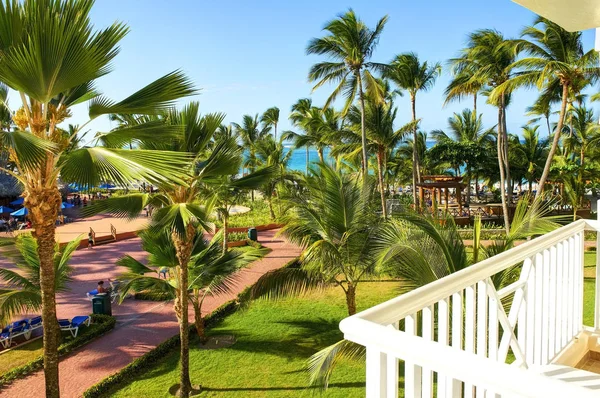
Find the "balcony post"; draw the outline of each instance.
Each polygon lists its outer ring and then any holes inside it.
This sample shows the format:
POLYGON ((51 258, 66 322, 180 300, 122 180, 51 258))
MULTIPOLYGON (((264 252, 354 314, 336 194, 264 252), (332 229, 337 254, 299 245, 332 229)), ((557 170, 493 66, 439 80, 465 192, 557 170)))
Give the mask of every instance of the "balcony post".
MULTIPOLYGON (((598 255, 598 250, 600 250, 600 232, 596 232, 596 282, 596 294, 594 312, 594 327, 596 330, 600 330, 600 283, 598 283, 600 280, 600 258, 598 255)), ((596 216, 599 222, 600 220, 600 199, 596 204, 596 216)), ((585 240, 585 234, 583 239, 585 240)))
POLYGON ((387 354, 381 351, 376 348, 367 346, 366 349, 366 398, 387 398, 387 392, 388 383, 387 379, 388 375, 387 367, 388 361, 387 354))

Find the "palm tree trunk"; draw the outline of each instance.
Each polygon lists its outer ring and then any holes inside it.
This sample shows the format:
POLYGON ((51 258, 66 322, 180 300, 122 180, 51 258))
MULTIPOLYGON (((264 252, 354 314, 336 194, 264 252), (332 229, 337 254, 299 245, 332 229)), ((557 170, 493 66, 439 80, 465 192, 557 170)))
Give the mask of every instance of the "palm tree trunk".
POLYGON ((379 188, 381 197, 382 211, 383 219, 387 218, 387 211, 385 199, 385 193, 383 175, 383 154, 384 148, 380 147, 379 146, 377 154, 378 174, 379 188))
POLYGON ((506 187, 507 183, 506 168, 505 169, 504 143, 505 137, 503 129, 504 124, 503 122, 504 118, 503 114, 505 110, 503 105, 504 103, 503 95, 498 110, 498 126, 497 147, 500 178, 500 187, 504 222, 507 235, 510 231, 508 208, 506 187))
POLYGON ((348 311, 349 316, 356 314, 356 287, 352 282, 348 282, 348 285, 345 292, 346 296, 347 309, 348 311))
POLYGON ((179 282, 179 287, 175 304, 175 309, 179 321, 180 337, 180 397, 188 398, 191 390, 191 384, 189 372, 189 324, 188 303, 189 299, 188 292, 188 265, 192 250, 195 231, 193 224, 188 224, 186 231, 186 235, 183 239, 175 233, 173 233, 173 239, 179 264, 178 270, 179 282))
POLYGON ((368 167, 367 144, 365 122, 365 105, 363 89, 361 75, 360 77, 360 70, 356 75, 358 80, 359 88, 359 96, 361 108, 361 130, 362 152, 362 172, 365 183, 368 173, 368 167))
POLYGON ((324 157, 323 148, 319 147, 318 146, 317 150, 320 162, 323 163, 324 161, 324 157))
MULTIPOLYGON (((58 215, 61 198, 58 188, 48 190, 34 186, 26 189, 25 204, 29 211, 29 215, 33 223, 34 233, 38 246, 37 250, 40 262, 40 284, 42 297, 43 347, 46 397, 55 398, 60 397, 59 378, 59 365, 58 348, 60 340, 60 330, 57 322, 55 292, 54 248, 55 244, 55 221, 58 215)), ((40 186, 44 184, 44 177, 39 177, 40 186)))
POLYGON ((274 140, 277 141, 277 123, 274 123, 274 140))
POLYGON ((477 103, 478 95, 476 91, 473 95, 473 113, 476 117, 477 115, 477 103))
POLYGON ((199 298, 199 292, 196 288, 194 292, 195 300, 192 300, 194 311, 194 318, 195 328, 199 339, 202 344, 206 343, 207 340, 204 322, 204 318, 202 317, 201 308, 201 302, 199 298))
POLYGON ((549 138, 552 134, 551 128, 549 120, 549 118, 550 117, 546 116, 546 121, 548 132, 548 136, 549 138))
MULTIPOLYGON (((420 205, 419 200, 417 193, 417 183, 421 182, 421 172, 419 168, 419 154, 418 149, 417 128, 416 124, 413 129, 413 167, 412 171, 413 181, 413 201, 415 205, 415 210, 418 210, 420 205)), ((417 119, 416 99, 414 94, 411 94, 410 99, 410 105, 412 113, 412 122, 415 123, 417 119)))
POLYGON ((548 177, 553 158, 557 148, 561 133, 563 127, 567 103, 568 95, 568 87, 569 87, 567 82, 562 82, 562 98, 561 107, 557 124, 551 148, 546 161, 541 178, 540 177, 539 185, 538 189, 536 193, 536 198, 542 195, 546 181, 548 177))
POLYGON ((227 203, 225 203, 225 212, 223 216, 223 253, 226 253, 228 249, 227 244, 228 246, 228 230, 227 232, 228 224, 228 217, 229 215, 227 203))
POLYGON ((272 194, 270 198, 269 196, 268 203, 269 207, 270 217, 271 220, 275 220, 275 215, 272 202, 272 194))
POLYGON ((309 172, 309 147, 307 144, 306 149, 306 173, 308 176, 309 172))

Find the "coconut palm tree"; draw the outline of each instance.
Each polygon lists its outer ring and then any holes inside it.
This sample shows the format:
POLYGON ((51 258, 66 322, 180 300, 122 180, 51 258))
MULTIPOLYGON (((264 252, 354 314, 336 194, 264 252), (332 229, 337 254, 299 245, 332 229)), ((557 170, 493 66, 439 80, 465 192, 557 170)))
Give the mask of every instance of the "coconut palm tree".
POLYGON ((527 56, 514 62, 510 67, 521 70, 494 90, 491 97, 496 98, 504 91, 513 90, 519 87, 535 87, 551 92, 561 91, 561 101, 560 110, 555 132, 545 165, 539 183, 538 196, 542 194, 560 138, 565 119, 569 97, 579 94, 585 85, 595 82, 600 75, 599 58, 597 52, 593 50, 584 53, 581 37, 581 32, 568 32, 558 25, 542 17, 537 17, 532 26, 525 28, 522 33, 522 39, 515 41, 516 49, 525 52, 527 56))
POLYGON ((275 214, 273 206, 273 197, 279 186, 287 181, 294 181, 294 176, 287 168, 293 153, 293 150, 286 151, 282 140, 276 142, 271 136, 257 144, 257 157, 262 166, 272 168, 273 172, 270 177, 261 188, 261 190, 269 205, 270 216, 271 220, 275 220, 275 214))
MULTIPOLYGON (((251 173, 255 171, 257 167, 256 151, 255 147, 258 142, 267 136, 271 128, 267 126, 260 126, 258 114, 253 117, 249 115, 243 115, 242 124, 232 123, 235 129, 236 133, 242 139, 242 144, 248 151, 248 155, 244 165, 249 171, 251 173)), ((251 194, 252 198, 254 202, 254 190, 251 194)))
POLYGON ((508 196, 512 194, 512 187, 507 187, 507 183, 510 182, 510 168, 508 156, 508 134, 506 126, 506 109, 509 103, 511 91, 509 87, 502 85, 512 77, 514 66, 513 66, 517 53, 511 43, 500 32, 488 29, 474 31, 468 37, 467 46, 461 50, 460 56, 450 61, 459 70, 469 70, 472 74, 470 81, 478 84, 482 83, 486 92, 494 91, 495 95, 488 97, 488 102, 498 108, 497 141, 497 149, 501 191, 505 227, 507 234, 510 229, 508 207, 508 196))
MULTIPOLYGON (((493 140, 493 129, 484 130, 481 114, 477 116, 469 109, 464 109, 460 114, 456 113, 448 119, 448 124, 450 135, 441 130, 432 131, 432 135, 438 142, 451 141, 462 144, 472 156, 464 156, 461 160, 461 165, 466 163, 467 185, 467 202, 470 202, 471 190, 471 178, 473 175, 473 170, 477 168, 477 164, 473 164, 473 160, 477 163, 476 158, 481 156, 477 152, 483 148, 493 140)), ((478 179, 475 175, 476 185, 478 179)))
POLYGON ((182 282, 178 273, 179 261, 176 249, 169 233, 162 231, 156 231, 146 230, 140 234, 143 249, 149 254, 146 265, 128 255, 121 257, 116 264, 127 269, 118 279, 123 282, 121 289, 121 303, 128 294, 135 292, 145 292, 158 294, 174 299, 187 295, 193 304, 196 331, 201 342, 205 343, 207 339, 205 334, 204 319, 202 312, 202 304, 207 297, 214 297, 231 292, 232 285, 237 281, 235 272, 266 254, 264 249, 252 249, 245 251, 234 250, 224 253, 221 249, 221 243, 222 233, 217 234, 209 241, 205 240, 201 231, 196 230, 194 234, 191 253, 188 265, 190 281, 186 290, 182 290, 182 282), (166 268, 173 277, 161 279, 158 273, 166 268))
POLYGON ((538 123, 543 119, 545 119, 546 124, 549 138, 552 134, 551 125, 550 126, 551 105, 551 101, 545 101, 544 97, 539 97, 536 101, 532 106, 526 108, 526 116, 532 117, 528 123, 528 125, 534 125, 538 123))
POLYGON ((275 142, 277 139, 277 128, 279 121, 280 111, 278 107, 271 107, 265 111, 261 117, 261 123, 263 123, 264 128, 274 128, 274 136, 275 142))
MULTIPOLYGON (((56 318, 54 254, 56 219, 60 210, 61 196, 58 184, 58 176, 65 182, 75 182, 84 186, 95 186, 108 179, 122 185, 128 185, 140 180, 158 184, 170 181, 180 181, 181 167, 189 161, 189 155, 159 151, 135 151, 102 147, 86 147, 69 151, 56 127, 71 116, 71 109, 75 104, 88 103, 89 121, 80 125, 79 132, 83 131, 89 122, 101 116, 115 113, 149 115, 161 113, 179 98, 196 93, 190 82, 179 70, 168 74, 119 102, 100 95, 95 86, 96 80, 111 71, 111 63, 119 51, 118 44, 129 31, 123 23, 115 23, 103 30, 95 30, 90 18, 94 0, 67 1, 63 0, 26 0, 21 2, 10 2, 0 8, 0 18, 5 26, 16 27, 0 37, 0 79, 22 102, 14 114, 15 131, 0 131, 2 143, 11 154, 12 169, 3 171, 12 175, 23 185, 24 205, 28 208, 40 261, 40 283, 42 294, 42 308, 44 343, 44 364, 47 397, 59 397, 58 358, 57 351, 60 333, 56 318)), ((132 135, 148 138, 146 127, 154 128, 153 139, 160 137, 160 130, 153 126, 140 126, 133 130, 118 129, 109 133, 113 141, 129 142, 132 135)))
MULTIPOLYGON (((416 97, 418 92, 425 92, 432 88, 437 78, 441 73, 441 66, 438 62, 432 65, 427 62, 421 62, 416 53, 405 53, 396 56, 392 61, 386 71, 384 75, 401 89, 407 91, 410 97, 413 128, 413 141, 417 142, 417 134, 416 97)), ((416 147, 413 153, 413 202, 418 209, 417 190, 416 184, 421 182, 420 161, 416 147)))
POLYGON ((527 180, 529 193, 532 194, 532 184, 535 179, 540 177, 547 154, 548 148, 548 140, 540 139, 538 131, 539 126, 525 126, 522 130, 522 141, 518 139, 518 146, 515 148, 518 152, 518 156, 525 161, 526 169, 524 175, 527 180))
MULTIPOLYGON (((42 305, 42 299, 40 283, 40 261, 37 249, 37 240, 30 234, 20 234, 14 239, 4 239, 0 243, 5 249, 3 255, 14 261, 18 271, 0 268, 0 278, 4 286, 0 291, 0 323, 4 324, 19 314, 36 312, 40 310, 42 305)), ((67 284, 74 269, 68 264, 73 253, 79 245, 80 239, 75 239, 61 249, 57 242, 54 248, 55 292, 63 292, 67 290, 67 284)))
POLYGON ((262 276, 252 288, 251 296, 255 298, 264 297, 275 299, 291 295, 297 295, 313 289, 318 289, 328 285, 338 286, 345 292, 348 315, 356 313, 356 289, 362 280, 373 275, 375 257, 371 254, 379 220, 370 205, 370 194, 373 190, 356 175, 342 174, 324 163, 319 163, 314 175, 306 180, 305 196, 289 198, 289 206, 282 217, 284 225, 281 232, 292 242, 303 247, 299 268, 284 268, 270 272, 262 276))
POLYGON ((465 96, 473 95, 473 113, 477 116, 477 102, 479 93, 484 89, 485 81, 477 80, 476 73, 476 69, 473 64, 466 65, 455 60, 451 59, 448 63, 451 69, 452 75, 452 79, 445 90, 445 100, 444 105, 448 104, 449 102, 462 100, 465 96))
POLYGON ((318 63, 312 66, 309 72, 309 81, 316 82, 313 91, 327 83, 335 83, 336 87, 325 103, 324 108, 328 108, 341 93, 347 98, 341 114, 345 115, 357 97, 363 114, 362 133, 362 170, 364 175, 368 175, 367 141, 364 123, 365 91, 369 92, 373 98, 383 99, 380 91, 380 87, 371 71, 382 71, 386 65, 370 61, 388 19, 387 15, 380 19, 373 30, 369 29, 357 16, 351 8, 349 11, 326 23, 323 29, 329 33, 325 37, 312 39, 307 46, 307 54, 325 55, 333 60, 318 63))

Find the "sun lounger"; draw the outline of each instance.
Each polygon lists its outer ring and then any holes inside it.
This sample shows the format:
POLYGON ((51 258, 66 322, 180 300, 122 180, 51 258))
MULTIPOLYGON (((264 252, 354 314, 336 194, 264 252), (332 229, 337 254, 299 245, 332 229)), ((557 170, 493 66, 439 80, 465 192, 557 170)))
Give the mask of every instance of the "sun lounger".
POLYGON ((8 348, 12 345, 13 341, 16 337, 23 336, 27 340, 29 340, 31 336, 31 330, 29 327, 29 319, 24 319, 19 321, 14 322, 2 330, 0 334, 0 343, 4 348, 8 348))
POLYGON ((84 326, 82 325, 89 326, 92 319, 88 316, 77 316, 70 320, 66 319, 62 319, 58 320, 60 327, 61 331, 69 331, 73 337, 77 337, 79 327, 84 326))
POLYGON ((29 321, 29 327, 30 331, 32 331, 42 327, 42 317, 40 316, 36 316, 38 317, 31 318, 29 321))

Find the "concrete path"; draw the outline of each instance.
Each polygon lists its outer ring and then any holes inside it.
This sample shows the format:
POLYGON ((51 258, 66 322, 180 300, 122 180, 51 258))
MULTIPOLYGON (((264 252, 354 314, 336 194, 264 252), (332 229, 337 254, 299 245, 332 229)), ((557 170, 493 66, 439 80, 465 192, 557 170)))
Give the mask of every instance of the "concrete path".
MULTIPOLYGON (((142 301, 128 299, 122 305, 113 307, 113 314, 117 319, 117 324, 114 330, 78 350, 61 361, 60 370, 61 396, 66 398, 80 397, 86 389, 130 363, 134 359, 144 354, 161 342, 178 333, 178 328, 171 302, 165 303, 142 301)), ((97 281, 116 277, 120 271, 114 264, 119 257, 127 253, 138 259, 144 259, 144 254, 138 238, 78 251, 73 255, 72 264, 76 268, 70 292, 58 296, 58 316, 66 318, 91 313, 91 303, 85 299, 85 293, 95 287, 97 281)), ((259 239, 263 245, 273 250, 266 257, 254 263, 248 268, 240 271, 240 277, 235 290, 231 294, 209 299, 204 303, 204 309, 208 314, 225 302, 234 298, 247 286, 252 284, 267 271, 279 268, 300 254, 299 249, 282 238, 275 237, 276 231, 260 232, 259 239)), ((44 393, 44 381, 43 372, 39 371, 24 379, 19 380, 0 392, 0 397, 41 397, 44 393)))

